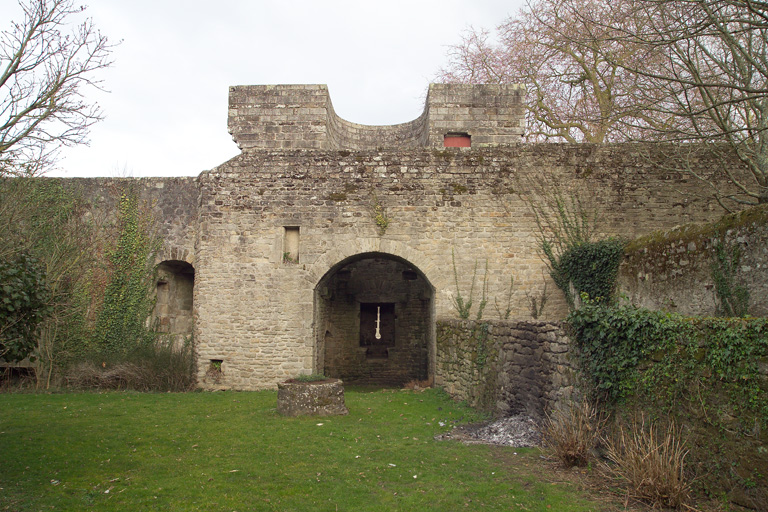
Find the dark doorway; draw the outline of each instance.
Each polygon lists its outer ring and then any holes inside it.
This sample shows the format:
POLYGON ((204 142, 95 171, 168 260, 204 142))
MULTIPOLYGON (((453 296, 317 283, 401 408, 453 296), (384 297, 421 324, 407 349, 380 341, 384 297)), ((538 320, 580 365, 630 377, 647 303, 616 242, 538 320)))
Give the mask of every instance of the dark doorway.
POLYGON ((316 369, 331 377, 341 378, 346 382, 366 384, 401 385, 412 380, 427 380, 429 373, 429 355, 434 336, 433 303, 433 288, 420 271, 401 258, 379 253, 368 253, 351 258, 340 263, 319 281, 315 293, 316 369))

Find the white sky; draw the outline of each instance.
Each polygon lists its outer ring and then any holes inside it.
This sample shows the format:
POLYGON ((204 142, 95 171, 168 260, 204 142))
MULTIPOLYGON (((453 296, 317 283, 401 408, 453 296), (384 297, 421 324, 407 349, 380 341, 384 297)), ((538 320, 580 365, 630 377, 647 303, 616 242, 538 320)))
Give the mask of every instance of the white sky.
MULTIPOLYGON (((86 12, 102 32, 115 42, 122 41, 114 52, 114 66, 100 75, 109 94, 88 93, 105 111, 106 119, 92 128, 90 146, 64 149, 56 176, 193 176, 219 165, 240 152, 227 132, 227 98, 229 85, 298 83, 327 84, 337 115, 360 124, 397 124, 415 119, 422 111, 427 87, 439 67, 445 64, 447 46, 459 42, 461 33, 470 26, 492 29, 520 8, 524 0, 251 0, 92 0, 86 12)), ((21 20, 16 0, 0 0, 11 9, 0 9, 0 28, 9 29, 9 19, 21 20)))

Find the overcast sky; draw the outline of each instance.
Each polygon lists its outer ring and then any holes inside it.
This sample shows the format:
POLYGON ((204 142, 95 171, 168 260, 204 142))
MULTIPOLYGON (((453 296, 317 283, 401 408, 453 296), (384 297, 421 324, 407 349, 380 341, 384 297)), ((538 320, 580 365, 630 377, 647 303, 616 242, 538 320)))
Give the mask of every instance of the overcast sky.
MULTIPOLYGON (((413 120, 422 113, 427 87, 439 67, 446 62, 447 45, 456 44, 468 26, 492 28, 518 10, 523 0, 245 0, 91 0, 86 12, 109 40, 121 42, 114 52, 114 66, 100 75, 109 94, 88 93, 102 108, 107 118, 92 128, 90 146, 64 150, 56 176, 193 176, 219 165, 240 152, 227 132, 227 86, 290 83, 327 84, 336 113, 348 121, 364 124, 395 124, 413 120)), ((20 20, 17 0, 0 0, 2 28, 7 30, 11 19, 20 20)))

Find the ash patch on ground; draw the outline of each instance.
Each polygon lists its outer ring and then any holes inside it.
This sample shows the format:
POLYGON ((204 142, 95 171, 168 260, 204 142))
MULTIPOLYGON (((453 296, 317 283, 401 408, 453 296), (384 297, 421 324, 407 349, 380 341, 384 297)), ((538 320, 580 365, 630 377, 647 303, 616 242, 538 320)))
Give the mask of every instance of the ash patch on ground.
POLYGON ((456 440, 468 444, 485 444, 516 447, 526 447, 539 446, 541 442, 540 426, 531 417, 524 415, 514 415, 489 422, 455 427, 452 431, 434 436, 436 440, 456 440))

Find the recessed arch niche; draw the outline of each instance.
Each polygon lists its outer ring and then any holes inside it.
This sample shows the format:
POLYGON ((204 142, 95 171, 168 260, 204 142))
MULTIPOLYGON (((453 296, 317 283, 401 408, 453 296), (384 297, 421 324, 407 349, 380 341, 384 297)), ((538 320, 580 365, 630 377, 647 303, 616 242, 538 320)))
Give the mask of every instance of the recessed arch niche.
POLYGON ((434 337, 434 288, 422 272, 406 260, 390 254, 376 252, 360 254, 346 259, 333 266, 318 282, 314 294, 315 369, 330 377, 339 378, 350 383, 398 386, 413 380, 427 380, 433 371, 434 337))
POLYGON ((153 316, 154 324, 157 331, 169 337, 174 342, 180 341, 192 335, 194 326, 193 317, 193 295, 195 270, 192 265, 186 262, 177 260, 166 260, 157 265, 156 293, 156 301, 153 316))

